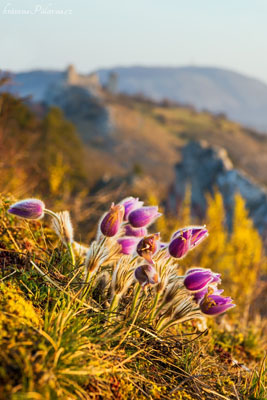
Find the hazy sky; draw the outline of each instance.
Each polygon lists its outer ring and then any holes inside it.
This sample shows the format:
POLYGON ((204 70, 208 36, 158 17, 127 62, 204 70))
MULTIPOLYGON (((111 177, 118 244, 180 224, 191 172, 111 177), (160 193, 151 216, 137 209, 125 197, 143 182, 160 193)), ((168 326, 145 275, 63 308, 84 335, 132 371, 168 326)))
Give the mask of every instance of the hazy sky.
POLYGON ((262 79, 267 83, 267 0, 71 0, 0 0, 0 68, 18 71, 39 68, 63 69, 70 63, 74 63, 80 72, 88 72, 99 67, 119 65, 168 65, 175 66, 192 64, 225 67, 262 79), (63 9, 64 15, 48 15, 63 9))

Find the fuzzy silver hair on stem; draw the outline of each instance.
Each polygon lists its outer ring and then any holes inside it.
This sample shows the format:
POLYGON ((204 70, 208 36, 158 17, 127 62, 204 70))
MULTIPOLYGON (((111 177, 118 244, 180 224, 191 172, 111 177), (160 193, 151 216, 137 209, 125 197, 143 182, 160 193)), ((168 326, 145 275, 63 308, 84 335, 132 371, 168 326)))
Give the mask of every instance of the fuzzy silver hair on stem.
POLYGON ((73 243, 73 227, 71 222, 70 215, 68 211, 61 211, 63 212, 56 213, 56 214, 58 218, 53 218, 52 221, 52 227, 53 229, 56 233, 65 246, 69 246, 68 245, 73 243))

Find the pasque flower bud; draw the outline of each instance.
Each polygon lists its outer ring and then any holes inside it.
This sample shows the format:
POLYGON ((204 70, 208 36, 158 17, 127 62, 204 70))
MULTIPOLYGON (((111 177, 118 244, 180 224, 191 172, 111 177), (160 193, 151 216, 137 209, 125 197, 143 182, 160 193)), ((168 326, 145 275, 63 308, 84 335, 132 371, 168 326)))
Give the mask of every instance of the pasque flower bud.
POLYGON ((142 207, 137 209, 133 211, 129 214, 129 221, 132 226, 136 228, 140 227, 144 227, 152 223, 161 215, 158 211, 158 207, 156 206, 145 206, 147 207, 142 207))
POLYGON ((25 199, 14 204, 9 208, 8 212, 19 217, 27 219, 39 219, 43 217, 44 215, 45 206, 43 202, 41 200, 35 199, 25 199))
POLYGON ((213 279, 213 274, 211 271, 207 270, 202 270, 204 271, 197 271, 190 273, 189 274, 185 276, 184 282, 184 286, 189 290, 193 292, 203 290, 213 279))
POLYGON ((186 271, 186 276, 193 273, 198 272, 209 272, 212 276, 211 284, 217 284, 221 283, 221 278, 220 280, 221 274, 211 271, 211 269, 208 269, 200 267, 193 267, 186 271))
POLYGON ((207 271, 211 271, 211 269, 208 269, 200 267, 192 266, 194 267, 192 267, 186 271, 186 275, 188 275, 194 272, 207 271))
POLYGON ((169 245, 169 252, 172 257, 177 258, 182 258, 187 254, 190 249, 191 230, 179 230, 173 237, 169 245))
POLYGON ((115 206, 113 202, 111 206, 109 212, 107 212, 101 222, 100 227, 101 231, 105 236, 110 237, 115 236, 118 232, 123 221, 124 213, 124 206, 120 204, 116 205, 115 206))
POLYGON ((65 245, 71 244, 73 241, 73 229, 71 221, 69 212, 68 211, 64 211, 62 212, 56 213, 57 218, 53 218, 52 223, 52 227, 56 233, 65 245))
POLYGON ((131 212, 143 206, 144 203, 141 201, 139 201, 139 198, 129 197, 123 200, 119 203, 123 205, 125 210, 124 217, 124 221, 128 221, 128 217, 131 212))

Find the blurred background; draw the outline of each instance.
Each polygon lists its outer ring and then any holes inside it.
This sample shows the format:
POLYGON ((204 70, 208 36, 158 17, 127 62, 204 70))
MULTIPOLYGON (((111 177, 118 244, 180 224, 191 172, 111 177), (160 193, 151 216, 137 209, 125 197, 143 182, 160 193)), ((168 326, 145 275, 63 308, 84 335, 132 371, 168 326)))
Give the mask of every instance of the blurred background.
POLYGON ((66 0, 36 0, 12 1, 0 0, 0 51, 1 56, 0 95, 0 190, 4 195, 19 198, 40 196, 54 210, 69 208, 80 237, 75 238, 88 243, 93 236, 97 219, 110 203, 132 194, 152 204, 160 204, 165 216, 160 219, 156 227, 167 241, 174 230, 186 224, 206 223, 210 232, 209 240, 182 262, 183 266, 199 265, 223 272, 227 283, 227 293, 236 299, 236 311, 246 320, 252 316, 266 317, 267 304, 266 295, 267 181, 267 3, 263 0, 188 1, 182 0, 111 1, 103 0, 74 1, 66 0))

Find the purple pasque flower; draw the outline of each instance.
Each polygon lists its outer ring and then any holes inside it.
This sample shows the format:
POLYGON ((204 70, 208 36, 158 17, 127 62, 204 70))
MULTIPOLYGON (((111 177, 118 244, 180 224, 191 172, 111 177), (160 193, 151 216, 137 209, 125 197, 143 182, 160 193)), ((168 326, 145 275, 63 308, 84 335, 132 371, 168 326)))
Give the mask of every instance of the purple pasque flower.
POLYGON ((213 294, 209 295, 207 295, 201 300, 200 305, 200 309, 205 315, 209 315, 213 316, 218 315, 222 313, 235 306, 236 305, 232 303, 233 300, 229 297, 224 297, 219 295, 213 294))
POLYGON ((133 254, 136 250, 137 244, 139 240, 139 238, 133 237, 122 237, 117 240, 118 244, 121 246, 121 253, 128 255, 133 254))
POLYGON ((215 286, 209 286, 204 289, 200 291, 194 293, 194 301, 195 299, 196 303, 200 303, 200 302, 204 297, 205 295, 210 294, 219 295, 223 293, 224 291, 223 289, 219 289, 215 286))
POLYGON ((129 197, 121 201, 121 203, 124 207, 125 211, 124 216, 124 221, 128 221, 128 217, 131 212, 143 206, 144 202, 140 201, 139 202, 139 198, 129 197))
POLYGON ((192 226, 191 228, 190 226, 191 232, 191 244, 190 248, 192 249, 193 248, 202 242, 208 235, 208 231, 205 226, 192 226))
POLYGON ((106 213, 103 218, 100 224, 100 229, 103 235, 109 237, 115 236, 118 232, 123 221, 124 211, 124 206, 120 204, 116 205, 115 206, 113 202, 108 213, 106 213))
POLYGON ((152 265, 145 264, 140 266, 135 269, 134 274, 135 279, 136 279, 143 288, 148 285, 151 284, 155 284, 160 283, 160 279, 159 275, 156 270, 152 265))
POLYGON ((193 267, 186 271, 184 282, 188 290, 193 291, 203 291, 204 287, 206 289, 208 284, 214 286, 214 288, 217 284, 221 283, 221 279, 220 278, 221 274, 215 273, 209 269, 207 269, 199 267, 193 267), (193 287, 197 287, 203 285, 205 286, 198 289, 193 289, 193 287), (205 281, 209 281, 208 280, 210 281, 205 285, 205 281))
POLYGON ((130 213, 128 218, 131 225, 135 228, 144 227, 149 225, 155 221, 155 220, 162 214, 158 213, 158 206, 145 206, 147 207, 142 207, 135 210, 134 210, 130 213))
POLYGON ((19 217, 27 219, 39 219, 43 217, 44 215, 45 205, 41 200, 35 199, 25 199, 14 204, 9 208, 8 212, 19 217))
POLYGON ((138 254, 151 264, 154 264, 152 257, 157 251, 159 247, 159 244, 160 234, 158 233, 154 234, 152 234, 143 238, 138 244, 136 250, 138 254))
POLYGON ((194 272, 205 271, 210 271, 212 270, 200 267, 194 267, 196 266, 192 267, 186 271, 186 275, 190 274, 194 272))
POLYGON ((142 237, 146 236, 148 232, 147 229, 148 228, 142 227, 138 228, 134 228, 130 225, 128 224, 124 226, 125 230, 125 235, 127 236, 142 237))
POLYGON ((181 258, 185 257, 186 253, 187 254, 190 249, 191 230, 181 230, 175 233, 169 245, 169 252, 172 257, 180 259, 181 258))
POLYGON ((221 283, 221 278, 220 280, 221 274, 217 273, 215 273, 209 269, 207 269, 199 267, 193 267, 186 271, 186 275, 188 275, 195 272, 199 272, 203 271, 206 272, 208 271, 212 273, 213 277, 212 283, 217 283, 217 284, 221 283))
POLYGON ((220 284, 221 282, 221 278, 220 280, 221 274, 217 273, 213 273, 213 278, 211 282, 212 283, 216 284, 220 284))
POLYGON ((194 293, 194 297, 193 297, 196 303, 198 304, 204 297, 204 296, 208 294, 208 287, 204 288, 204 289, 194 293))
POLYGON ((213 272, 208 270, 204 271, 198 271, 192 272, 186 275, 184 279, 184 285, 189 291, 196 292, 205 289, 208 285, 210 283, 213 281, 213 272))
POLYGON ((173 234, 171 241, 171 251, 173 254, 169 253, 176 258, 181 258, 185 256, 187 252, 191 250, 199 244, 208 236, 208 232, 205 226, 191 226, 180 229, 173 234), (185 240, 183 240, 186 239, 186 243, 185 240))

